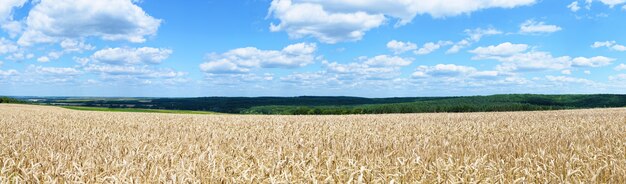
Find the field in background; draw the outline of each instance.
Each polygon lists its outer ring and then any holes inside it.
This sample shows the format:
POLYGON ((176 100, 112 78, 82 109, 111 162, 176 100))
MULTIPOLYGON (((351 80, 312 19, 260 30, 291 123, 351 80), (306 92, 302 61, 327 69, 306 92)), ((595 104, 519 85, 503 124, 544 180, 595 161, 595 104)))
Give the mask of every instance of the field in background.
POLYGON ((490 183, 626 183, 626 109, 571 110, 565 111, 440 114, 404 114, 329 116, 263 116, 159 114, 76 111, 56 107, 0 104, 0 182, 85 182, 89 183, 118 182, 156 183, 165 182, 184 183, 189 182, 216 183, 222 182, 239 183, 287 183, 310 183, 316 181, 327 183, 388 183, 392 182, 413 183, 471 182, 490 183))

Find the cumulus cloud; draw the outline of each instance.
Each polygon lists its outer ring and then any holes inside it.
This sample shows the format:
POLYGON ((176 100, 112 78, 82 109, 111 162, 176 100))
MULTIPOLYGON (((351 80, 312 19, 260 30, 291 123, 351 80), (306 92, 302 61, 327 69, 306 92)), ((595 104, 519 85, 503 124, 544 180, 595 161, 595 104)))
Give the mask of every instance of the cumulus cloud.
POLYGON ((602 56, 597 56, 595 57, 588 58, 582 57, 577 57, 572 60, 572 65, 576 67, 600 67, 610 65, 613 61, 617 60, 615 59, 602 56))
POLYGON ((409 58, 403 58, 395 56, 380 55, 371 58, 365 57, 361 57, 357 60, 360 62, 355 62, 344 64, 339 63, 335 62, 331 62, 325 61, 322 63, 325 69, 324 73, 337 74, 338 78, 346 80, 353 80, 358 79, 367 80, 371 80, 390 79, 396 77, 400 74, 399 70, 403 67, 407 66, 411 64, 413 59, 409 58))
POLYGON ((382 25, 390 19, 397 20, 395 26, 401 26, 410 23, 416 15, 427 14, 433 17, 438 18, 468 14, 479 10, 491 8, 512 8, 534 4, 537 0, 514 0, 510 1, 492 0, 445 0, 423 1, 389 0, 364 0, 360 1, 344 0, 333 1, 317 0, 273 0, 269 10, 269 16, 281 21, 277 24, 272 23, 269 30, 276 31, 284 31, 294 38, 308 37, 309 36, 314 37, 325 43, 334 43, 344 41, 354 41, 362 39, 366 32, 382 25))
POLYGON ((416 44, 409 42, 404 42, 393 40, 389 42, 388 41, 387 48, 389 49, 396 54, 401 54, 405 52, 412 51, 413 51, 414 54, 419 55, 426 55, 431 53, 445 46, 453 45, 454 43, 450 41, 445 41, 431 42, 425 43, 420 49, 416 44))
POLYGON ((606 41, 602 42, 596 42, 590 47, 595 48, 606 47, 610 49, 610 50, 619 51, 621 52, 626 51, 626 46, 618 44, 617 43, 616 41, 606 41))
POLYGON ((626 70, 626 64, 620 64, 614 68, 616 71, 622 71, 626 70))
POLYGON ((403 42, 395 40, 393 40, 387 43, 387 48, 391 50, 395 54, 401 54, 408 51, 412 51, 417 49, 417 45, 413 43, 409 42, 403 42))
POLYGON ((8 56, 6 59, 14 61, 23 61, 29 59, 31 59, 35 57, 34 54, 30 53, 26 53, 18 50, 18 52, 15 52, 8 56))
POLYGON ((365 65, 376 67, 398 67, 407 66, 411 64, 412 63, 412 59, 403 58, 395 56, 380 55, 372 58, 360 58, 363 60, 365 65))
POLYGON ((499 71, 532 71, 555 70, 563 70, 575 67, 599 67, 606 66, 612 63, 615 59, 602 56, 597 56, 589 58, 585 57, 579 57, 573 58, 569 56, 562 56, 558 57, 552 56, 552 54, 548 52, 536 51, 530 51, 526 52, 529 46, 522 44, 513 44, 507 42, 499 45, 484 47, 480 47, 471 51, 471 52, 477 55, 472 59, 479 60, 490 59, 502 62, 503 63, 497 66, 499 71))
POLYGON ((107 65, 93 65, 93 64, 86 67, 85 68, 86 71, 113 76, 134 76, 140 78, 170 78, 181 77, 187 74, 184 72, 178 72, 171 69, 156 69, 146 65, 140 66, 129 66, 107 65))
POLYGON ((476 78, 495 77, 503 74, 497 71, 480 71, 474 67, 464 66, 452 64, 439 64, 434 66, 424 66, 424 65, 417 67, 416 71, 412 75, 412 77, 417 78, 432 77, 439 78, 462 77, 476 78))
POLYGON ((38 60, 36 61, 44 63, 49 62, 50 62, 50 58, 47 57, 47 56, 43 56, 36 59, 38 60))
POLYGON ((570 70, 565 70, 561 71, 562 74, 567 75, 571 75, 572 73, 572 71, 570 70))
POLYGON ((331 44, 344 41, 356 41, 362 39, 366 32, 383 24, 385 20, 385 16, 381 14, 372 15, 364 12, 342 13, 335 13, 327 12, 322 5, 307 3, 292 3, 291 0, 274 0, 270 8, 270 14, 281 21, 278 25, 271 23, 270 30, 274 32, 282 31, 286 31, 291 38, 300 38, 310 36, 317 38, 322 42, 331 44))
POLYGON ((546 79, 551 82, 562 83, 569 83, 588 84, 593 84, 594 82, 590 80, 581 78, 577 78, 564 76, 546 76, 546 79))
POLYGON ((460 50, 465 48, 473 44, 474 43, 479 42, 484 36, 497 35, 502 34, 502 32, 496 29, 492 28, 482 29, 484 28, 478 28, 474 29, 467 29, 464 31, 468 36, 468 37, 462 40, 457 42, 449 49, 445 52, 448 54, 458 53, 460 50))
POLYGON ((444 46, 452 45, 454 43, 450 41, 440 41, 438 42, 430 42, 426 43, 419 49, 413 52, 416 54, 419 55, 426 55, 431 53, 439 49, 444 46))
POLYGON ((44 75, 60 75, 75 76, 83 74, 83 72, 75 68, 61 67, 49 67, 35 66, 31 65, 30 68, 30 69, 35 71, 36 73, 44 75))
POLYGON ((616 6, 616 5, 620 5, 621 4, 626 3, 626 0, 598 0, 601 2, 606 5, 607 5, 612 8, 616 6))
POLYGON ((2 55, 17 52, 19 49, 19 47, 13 43, 11 41, 4 38, 0 38, 0 55, 2 55))
POLYGON ((12 9, 15 7, 19 7, 23 5, 26 1, 27 0, 4 0, 2 4, 0 6, 0 19, 5 19, 11 15, 12 9))
POLYGON ((144 42, 146 36, 155 35, 160 25, 161 21, 150 16, 139 7, 129 0, 40 0, 31 10, 25 21, 25 30, 18 42, 21 45, 29 45, 37 43, 52 43, 61 41, 67 39, 80 39, 88 37, 98 37, 105 40, 124 40, 137 43, 144 42))
POLYGON ((571 57, 567 56, 555 57, 547 52, 529 52, 516 54, 510 56, 498 57, 492 57, 504 63, 498 66, 498 70, 509 71, 532 71, 555 70, 562 70, 571 67, 571 57))
POLYGON ((242 73, 246 73, 250 71, 251 69, 238 66, 238 65, 226 59, 220 59, 222 60, 213 61, 204 63, 200 65, 200 69, 205 72, 209 73, 220 74, 229 74, 242 73))
POLYGON ((67 39, 65 40, 64 40, 59 44, 60 46, 64 51, 65 52, 81 52, 89 50, 94 50, 95 48, 96 47, 89 44, 84 43, 84 42, 71 39, 67 39))
POLYGON ((509 42, 506 42, 496 46, 480 47, 477 48, 468 52, 473 53, 478 55, 478 57, 494 56, 511 55, 523 52, 527 50, 528 50, 529 46, 525 44, 513 44, 509 42))
POLYGON ((540 22, 533 20, 528 20, 526 21, 520 25, 520 32, 524 34, 546 33, 551 33, 556 32, 562 30, 562 28, 558 26, 546 24, 545 22, 540 22))
POLYGON ((308 72, 306 73, 294 73, 280 78, 281 81, 294 84, 298 84, 300 86, 328 86, 329 81, 338 81, 338 79, 333 76, 329 76, 327 73, 323 72, 308 72))
POLYGON ((433 66, 418 66, 411 76, 414 81, 420 84, 420 86, 436 89, 438 90, 443 89, 447 90, 458 89, 462 89, 466 91, 471 88, 490 86, 500 86, 521 85, 529 83, 530 81, 513 73, 491 70, 480 70, 474 67, 451 64, 440 64, 433 66))
POLYGON ((13 11, 15 8, 19 8, 23 6, 27 1, 28 0, 3 0, 0 4, 0 28, 1 28, 7 32, 11 38, 15 37, 16 35, 20 33, 22 29, 22 25, 21 22, 13 20, 13 11))
POLYGON ((576 11, 580 10, 580 6, 578 5, 578 1, 575 1, 573 2, 566 7, 568 8, 573 12, 578 12, 576 11))
POLYGON ((609 76, 609 80, 614 81, 626 81, 626 74, 616 74, 618 75, 609 76))
MULTIPOLYGON (((74 61, 80 64, 80 68, 86 72, 92 73, 98 75, 102 81, 113 81, 134 84, 163 84, 174 83, 177 81, 189 81, 185 77, 187 73, 174 70, 170 68, 162 68, 157 66, 168 58, 174 52, 169 49, 146 47, 139 48, 108 48, 97 51, 89 57, 85 58, 77 57, 73 57, 74 61)), ((81 44, 69 44, 75 46, 81 44)))
POLYGON ((19 72, 13 69, 9 70, 0 70, 0 77, 6 77, 13 76, 19 74, 19 72))
POLYGON ((316 56, 314 54, 317 49, 316 44, 310 43, 299 43, 297 44, 290 45, 280 50, 262 50, 253 47, 249 47, 234 49, 222 54, 215 54, 209 55, 207 62, 201 64, 200 68, 203 72, 210 73, 245 73, 250 71, 255 68, 293 68, 302 67, 311 64, 316 60, 316 56))
POLYGON ((145 64, 158 64, 169 57, 173 52, 173 51, 169 49, 146 47, 142 47, 140 48, 109 48, 100 50, 94 53, 91 57, 92 60, 98 61, 104 63, 115 65, 122 65, 145 64))
MULTIPOLYGON (((73 67, 48 67, 32 65, 28 65, 23 72, 18 72, 14 70, 9 70, 9 76, 0 77, 6 79, 6 83, 7 82, 16 83, 40 84, 45 83, 57 84, 66 83, 75 83, 85 72, 79 68, 73 67)), ((5 81, 0 81, 0 83, 5 82, 5 81)))

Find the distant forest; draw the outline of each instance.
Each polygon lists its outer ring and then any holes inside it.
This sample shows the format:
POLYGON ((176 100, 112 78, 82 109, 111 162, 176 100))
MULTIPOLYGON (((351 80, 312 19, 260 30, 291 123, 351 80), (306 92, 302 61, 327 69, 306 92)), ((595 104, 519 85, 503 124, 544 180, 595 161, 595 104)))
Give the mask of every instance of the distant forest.
POLYGON ((425 97, 403 98, 369 98, 347 97, 318 97, 312 96, 290 97, 212 97, 190 98, 68 98, 60 97, 52 98, 18 97, 22 100, 32 103, 65 106, 80 106, 118 108, 132 108, 178 110, 207 111, 238 114, 267 114, 302 115, 373 114, 402 113, 458 112, 487 112, 510 111, 529 111, 592 108, 626 107, 626 95, 544 95, 522 94, 510 94, 505 95, 455 97, 425 97))
POLYGON ((21 103, 23 102, 19 100, 14 98, 4 97, 0 97, 0 103, 21 103))

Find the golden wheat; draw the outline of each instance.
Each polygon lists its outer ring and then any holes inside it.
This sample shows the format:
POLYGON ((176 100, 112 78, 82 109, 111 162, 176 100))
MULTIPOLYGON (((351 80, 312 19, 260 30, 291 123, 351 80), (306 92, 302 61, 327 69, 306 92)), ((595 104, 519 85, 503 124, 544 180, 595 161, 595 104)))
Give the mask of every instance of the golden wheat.
POLYGON ((535 112, 447 114, 367 115, 333 116, 278 116, 188 115, 94 112, 75 111, 52 107, 2 104, 0 108, 0 183, 64 183, 68 182, 95 183, 403 183, 576 183, 626 183, 626 109, 611 109, 535 112))

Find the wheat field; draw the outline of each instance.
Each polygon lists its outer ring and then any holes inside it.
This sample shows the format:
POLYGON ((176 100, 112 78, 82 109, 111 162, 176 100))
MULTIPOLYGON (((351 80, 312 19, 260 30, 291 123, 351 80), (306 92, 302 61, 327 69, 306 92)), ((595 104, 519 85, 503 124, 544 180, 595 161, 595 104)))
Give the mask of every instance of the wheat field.
POLYGON ((194 115, 100 112, 75 111, 54 107, 0 104, 0 183, 280 183, 580 183, 626 183, 626 109, 573 110, 569 111, 490 113, 321 116, 194 115))

